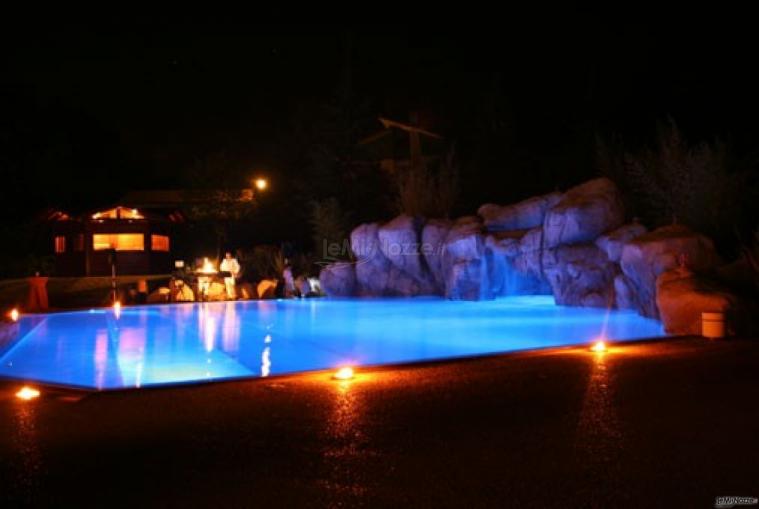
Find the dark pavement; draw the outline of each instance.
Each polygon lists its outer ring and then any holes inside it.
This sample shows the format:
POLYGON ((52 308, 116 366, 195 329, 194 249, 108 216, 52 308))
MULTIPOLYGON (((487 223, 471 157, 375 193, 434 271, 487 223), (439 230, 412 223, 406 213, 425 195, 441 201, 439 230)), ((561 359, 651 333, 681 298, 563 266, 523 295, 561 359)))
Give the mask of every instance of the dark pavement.
POLYGON ((194 386, 89 394, 43 388, 42 398, 24 403, 13 396, 20 384, 0 383, 0 508, 28 505, 63 507, 358 507, 713 507, 717 495, 759 496, 759 341, 687 338, 617 346, 605 355, 578 349, 555 349, 444 363, 362 371, 353 382, 336 382, 326 373, 194 386))

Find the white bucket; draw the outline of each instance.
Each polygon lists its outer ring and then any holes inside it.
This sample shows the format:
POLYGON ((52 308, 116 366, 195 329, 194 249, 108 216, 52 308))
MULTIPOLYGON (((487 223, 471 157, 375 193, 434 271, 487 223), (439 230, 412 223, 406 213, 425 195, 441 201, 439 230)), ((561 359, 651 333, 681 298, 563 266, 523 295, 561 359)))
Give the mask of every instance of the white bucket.
POLYGON ((702 312, 702 336, 706 338, 723 338, 725 335, 725 314, 722 312, 702 312))

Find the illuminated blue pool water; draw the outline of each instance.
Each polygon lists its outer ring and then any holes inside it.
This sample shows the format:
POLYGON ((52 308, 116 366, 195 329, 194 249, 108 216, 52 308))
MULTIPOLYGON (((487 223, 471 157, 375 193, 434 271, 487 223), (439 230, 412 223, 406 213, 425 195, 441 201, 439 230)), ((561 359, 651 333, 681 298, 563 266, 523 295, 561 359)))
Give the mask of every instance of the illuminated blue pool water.
POLYGON ((433 299, 349 300, 310 299, 299 300, 228 302, 123 308, 118 318, 111 309, 22 317, 20 339, 0 357, 0 376, 12 378, 99 389, 138 387, 160 384, 265 376, 337 367, 343 364, 374 365, 456 357, 582 343, 605 333, 609 339, 628 339, 664 336, 660 322, 630 312, 554 306, 551 296, 527 296, 479 303, 433 299))

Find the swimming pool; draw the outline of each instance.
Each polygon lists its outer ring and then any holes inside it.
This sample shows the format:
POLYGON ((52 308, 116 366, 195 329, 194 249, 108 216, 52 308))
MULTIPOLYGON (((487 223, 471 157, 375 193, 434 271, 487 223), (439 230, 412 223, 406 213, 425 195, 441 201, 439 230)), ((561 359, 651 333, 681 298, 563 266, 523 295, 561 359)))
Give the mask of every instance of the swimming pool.
POLYGON ((274 375, 338 367, 345 364, 376 365, 449 358, 544 347, 585 343, 603 334, 610 339, 629 339, 665 336, 659 321, 638 316, 636 312, 555 306, 551 296, 519 296, 490 301, 470 302, 433 299, 272 300, 126 307, 119 311, 104 309, 22 317, 18 340, 0 356, 0 377, 96 389, 134 388, 154 385, 274 375))

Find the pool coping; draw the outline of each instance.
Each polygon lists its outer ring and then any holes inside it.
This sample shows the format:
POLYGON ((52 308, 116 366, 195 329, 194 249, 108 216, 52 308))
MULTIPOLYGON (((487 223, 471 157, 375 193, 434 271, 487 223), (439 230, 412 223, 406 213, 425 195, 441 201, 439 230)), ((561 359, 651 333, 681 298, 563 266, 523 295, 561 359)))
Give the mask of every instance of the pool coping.
MULTIPOLYGON (((320 374, 328 375, 334 372, 334 368, 330 369, 307 370, 288 373, 279 373, 266 376, 245 376, 211 379, 207 379, 151 384, 139 387, 119 387, 99 389, 93 387, 16 378, 0 375, 0 383, 14 383, 22 385, 31 385, 63 392, 82 393, 86 395, 133 392, 190 387, 199 387, 225 383, 260 382, 291 377, 312 376, 320 374)), ((394 363, 358 365, 352 366, 359 371, 383 372, 402 369, 421 368, 447 364, 472 362, 494 358, 514 357, 521 355, 546 354, 564 351, 581 351, 590 355, 604 355, 608 352, 596 353, 589 350, 589 343, 579 343, 572 345, 549 346, 516 350, 431 359, 427 359, 394 363)), ((623 346, 647 344, 691 338, 704 338, 700 336, 684 335, 668 335, 662 336, 608 341, 612 348, 616 345, 623 346)))

